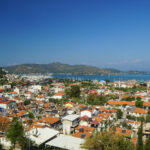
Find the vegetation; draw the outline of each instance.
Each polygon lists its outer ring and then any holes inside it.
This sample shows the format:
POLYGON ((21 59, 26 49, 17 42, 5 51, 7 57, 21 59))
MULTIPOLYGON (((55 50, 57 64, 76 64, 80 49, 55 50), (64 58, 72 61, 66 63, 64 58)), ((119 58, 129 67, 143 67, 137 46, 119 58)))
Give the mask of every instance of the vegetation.
POLYGON ((30 100, 25 100, 24 103, 25 106, 30 104, 30 100))
POLYGON ((130 97, 123 98, 122 101, 135 101, 135 97, 134 97, 128 96, 130 97))
POLYGON ((146 117, 146 121, 145 119, 146 123, 150 122, 150 115, 149 113, 146 117))
POLYGON ((149 134, 146 140, 145 147, 144 145, 144 150, 150 150, 150 136, 149 134))
POLYGON ((136 121, 136 117, 135 116, 127 115, 127 117, 126 115, 127 119, 136 121))
POLYGON ((125 92, 129 92, 138 91, 146 90, 146 87, 141 85, 137 86, 133 86, 132 88, 118 88, 118 87, 114 89, 118 90, 121 90, 125 92))
POLYGON ((124 128, 131 129, 132 127, 133 126, 126 124, 128 123, 124 121, 122 124, 122 125, 124 128))
POLYGON ((85 144, 84 142, 83 148, 87 149, 88 150, 134 150, 135 148, 133 144, 128 140, 127 141, 124 137, 117 134, 114 133, 116 132, 105 132, 107 131, 100 133, 96 133, 93 137, 86 139, 85 144))
POLYGON ((6 73, 1 67, 0 69, 0 85, 3 85, 7 83, 8 82, 6 76, 5 77, 6 73))
POLYGON ((138 99, 135 103, 136 107, 138 107, 142 108, 143 106, 143 101, 139 100, 138 99))
POLYGON ((31 112, 29 112, 29 117, 30 119, 34 119, 35 118, 33 113, 31 112))
POLYGON ((117 119, 121 119, 123 115, 123 113, 119 108, 117 111, 117 119))
POLYGON ((141 121, 141 125, 139 129, 138 130, 138 138, 137 143, 136 150, 143 150, 143 138, 142 140, 143 136, 143 123, 141 121))
POLYGON ((95 93, 92 93, 88 95, 87 99, 87 103, 91 105, 104 105, 107 101, 107 100, 105 96, 101 94, 102 95, 99 95, 95 93))
POLYGON ((19 122, 17 118, 14 118, 10 126, 7 131, 6 137, 10 140, 12 145, 12 149, 14 149, 16 146, 16 144, 20 145, 21 148, 24 149, 24 141, 25 143, 24 130, 22 124, 19 122))
POLYGON ((50 64, 26 64, 18 65, 7 67, 5 68, 11 73, 42 73, 63 73, 80 74, 109 74, 120 73, 120 71, 119 70, 111 69, 102 69, 95 67, 83 65, 71 65, 59 63, 52 63, 50 64))
POLYGON ((80 92, 80 87, 78 85, 74 85, 73 87, 72 85, 70 90, 66 90, 66 93, 67 97, 72 98, 79 98, 80 96, 81 90, 80 92))

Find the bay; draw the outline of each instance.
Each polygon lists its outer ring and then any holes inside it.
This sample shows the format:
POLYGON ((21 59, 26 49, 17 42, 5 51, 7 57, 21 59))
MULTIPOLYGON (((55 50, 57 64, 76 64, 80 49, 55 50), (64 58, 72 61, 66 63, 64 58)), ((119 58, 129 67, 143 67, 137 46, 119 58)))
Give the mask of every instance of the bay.
POLYGON ((97 80, 99 81, 109 79, 111 82, 116 81, 123 81, 130 80, 145 81, 150 81, 150 74, 127 74, 111 75, 79 75, 63 74, 53 74, 52 77, 55 78, 67 79, 82 80, 97 80))

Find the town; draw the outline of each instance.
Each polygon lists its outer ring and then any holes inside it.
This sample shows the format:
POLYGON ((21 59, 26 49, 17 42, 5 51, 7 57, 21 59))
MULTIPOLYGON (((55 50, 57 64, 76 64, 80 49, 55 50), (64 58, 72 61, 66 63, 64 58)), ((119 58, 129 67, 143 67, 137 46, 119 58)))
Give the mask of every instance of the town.
POLYGON ((150 138, 150 82, 140 82, 135 80, 123 81, 118 81, 110 82, 107 78, 105 81, 89 80, 79 80, 67 79, 49 78, 48 76, 38 75, 25 76, 10 74, 5 70, 1 68, 0 73, 0 140, 1 146, 5 149, 10 149, 13 145, 15 149, 24 149, 21 147, 25 146, 25 149, 61 149, 78 150, 86 148, 85 144, 87 139, 91 138, 98 133, 100 134, 106 131, 108 132, 113 131, 120 136, 122 136, 125 140, 130 141, 135 148, 142 132, 141 141, 149 146, 150 138), (26 137, 24 140, 24 146, 18 139, 22 137, 26 137))

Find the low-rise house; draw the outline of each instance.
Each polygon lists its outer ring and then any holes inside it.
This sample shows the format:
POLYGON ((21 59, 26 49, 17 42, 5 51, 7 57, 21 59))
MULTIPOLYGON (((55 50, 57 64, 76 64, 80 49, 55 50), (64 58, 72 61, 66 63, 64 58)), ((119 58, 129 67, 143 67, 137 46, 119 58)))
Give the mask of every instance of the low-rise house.
POLYGON ((79 138, 68 135, 61 134, 57 136, 57 137, 46 143, 46 146, 49 146, 54 148, 58 148, 70 150, 83 150, 81 147, 84 142, 84 139, 79 138))
POLYGON ((117 127, 115 133, 117 133, 117 134, 125 136, 127 138, 132 138, 133 137, 133 133, 132 130, 131 130, 120 128, 117 127))
POLYGON ((147 112, 148 111, 141 108, 136 108, 133 110, 127 110, 127 114, 130 115, 132 115, 136 117, 146 116, 147 112))
POLYGON ((65 93, 63 92, 59 92, 55 94, 54 94, 52 98, 57 99, 63 99, 61 98, 65 97, 65 93))
POLYGON ((130 124, 133 129, 138 129, 140 125, 140 122, 136 121, 129 120, 128 122, 129 126, 130 124))
POLYGON ((48 116, 44 118, 43 118, 37 121, 40 123, 49 127, 56 128, 54 129, 59 129, 61 125, 61 122, 59 118, 55 117, 48 116))
POLYGON ((44 144, 49 141, 56 137, 59 133, 59 132, 53 129, 49 128, 34 128, 32 129, 26 133, 26 136, 34 142, 39 146, 39 145, 44 144))
POLYGON ((0 107, 6 109, 11 109, 15 106, 16 102, 11 100, 7 100, 3 101, 5 100, 0 100, 0 107))
POLYGON ((80 117, 87 116, 89 118, 93 117, 92 116, 92 110, 86 109, 88 110, 84 110, 80 112, 80 117))
POLYGON ((73 137, 82 138, 83 139, 88 138, 92 136, 92 133, 86 132, 74 132, 76 133, 72 134, 73 137))

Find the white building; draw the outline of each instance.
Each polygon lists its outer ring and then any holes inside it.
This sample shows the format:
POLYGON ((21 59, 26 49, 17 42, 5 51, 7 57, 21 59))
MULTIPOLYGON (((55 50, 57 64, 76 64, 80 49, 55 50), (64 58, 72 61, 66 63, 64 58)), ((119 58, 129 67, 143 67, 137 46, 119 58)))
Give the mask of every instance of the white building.
POLYGON ((69 115, 65 116, 62 120, 63 126, 63 133, 65 134, 69 134, 74 131, 74 129, 79 123, 79 115, 73 114, 74 115, 69 115))
POLYGON ((84 142, 84 139, 73 137, 74 136, 60 134, 60 135, 48 142, 45 144, 53 147, 60 148, 70 150, 83 150, 81 147, 84 142))

